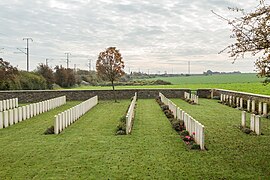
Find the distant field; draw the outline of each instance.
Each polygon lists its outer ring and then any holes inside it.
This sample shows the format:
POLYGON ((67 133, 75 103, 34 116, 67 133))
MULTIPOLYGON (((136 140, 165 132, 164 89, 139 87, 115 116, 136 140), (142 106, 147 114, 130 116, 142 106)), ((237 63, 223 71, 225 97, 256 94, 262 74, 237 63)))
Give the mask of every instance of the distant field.
POLYGON ((212 75, 205 76, 205 75, 192 76, 172 77, 162 77, 152 78, 148 80, 155 80, 159 79, 170 82, 173 84, 177 85, 194 84, 218 84, 237 83, 251 83, 260 82, 264 80, 263 78, 258 78, 255 73, 247 73, 243 74, 232 74, 212 75))
MULTIPOLYGON (((175 89, 180 88, 188 88, 193 90, 207 88, 215 88, 232 90, 239 91, 261 94, 270 95, 270 85, 264 86, 261 82, 265 79, 259 78, 253 73, 248 74, 239 74, 223 75, 201 76, 177 77, 173 77, 153 78, 148 80, 153 80, 160 79, 171 82, 173 85, 157 85, 135 86, 116 86, 116 89, 154 89, 171 88, 175 89)), ((108 90, 113 89, 109 86, 81 86, 73 89, 82 90, 108 90)))

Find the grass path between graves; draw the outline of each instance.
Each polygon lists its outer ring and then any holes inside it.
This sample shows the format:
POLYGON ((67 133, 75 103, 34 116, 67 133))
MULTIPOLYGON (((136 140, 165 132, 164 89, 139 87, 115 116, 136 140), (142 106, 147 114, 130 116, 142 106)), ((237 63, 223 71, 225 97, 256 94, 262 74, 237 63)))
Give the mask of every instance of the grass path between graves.
POLYGON ((206 126, 206 144, 208 151, 188 151, 179 136, 171 127, 169 122, 153 99, 147 100, 138 100, 133 130, 131 135, 119 136, 114 135, 119 118, 124 114, 130 102, 129 100, 121 100, 118 104, 111 101, 102 101, 95 107, 59 135, 42 135, 46 128, 53 124, 53 116, 62 111, 80 102, 70 102, 61 107, 5 129, 0 130, 0 179, 188 179, 215 179, 220 178, 229 179, 269 177, 270 157, 270 139, 269 126, 264 118, 263 123, 263 132, 266 134, 260 137, 245 135, 233 126, 240 123, 240 111, 218 104, 217 101, 200 99, 200 105, 192 106, 181 100, 173 99, 174 102, 206 126))

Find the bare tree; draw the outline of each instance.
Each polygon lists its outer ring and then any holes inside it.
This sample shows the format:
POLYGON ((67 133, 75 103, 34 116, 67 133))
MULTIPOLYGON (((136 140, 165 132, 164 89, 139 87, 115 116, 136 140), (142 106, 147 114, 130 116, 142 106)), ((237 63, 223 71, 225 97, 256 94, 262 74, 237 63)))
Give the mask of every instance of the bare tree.
POLYGON ((259 4, 253 12, 247 13, 242 9, 236 8, 229 8, 230 10, 242 13, 241 17, 236 18, 232 19, 228 19, 218 14, 213 11, 212 12, 224 20, 226 20, 232 28, 232 33, 231 38, 235 39, 236 42, 228 46, 223 50, 219 53, 225 52, 229 53, 230 57, 234 58, 234 61, 240 57, 244 57, 245 53, 250 53, 254 56, 257 55, 258 57, 255 62, 255 66, 259 76, 264 77, 270 77, 270 6, 266 4, 264 0, 260 0, 259 4))
POLYGON ((98 58, 98 59, 96 62, 96 68, 98 76, 102 79, 106 81, 110 81, 112 85, 114 96, 115 102, 117 102, 116 98, 114 82, 116 80, 125 74, 124 70, 124 63, 122 59, 122 57, 119 51, 119 50, 116 49, 116 47, 108 47, 104 52, 100 52, 98 58))

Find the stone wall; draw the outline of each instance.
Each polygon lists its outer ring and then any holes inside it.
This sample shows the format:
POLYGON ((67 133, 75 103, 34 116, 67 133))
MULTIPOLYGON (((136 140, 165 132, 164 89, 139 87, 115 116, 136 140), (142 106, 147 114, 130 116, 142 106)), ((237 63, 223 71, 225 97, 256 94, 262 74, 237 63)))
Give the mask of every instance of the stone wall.
POLYGON ((211 98, 211 95, 212 89, 198 89, 197 92, 197 96, 199 96, 199 98, 211 98))
POLYGON ((213 95, 216 96, 220 96, 220 94, 223 94, 231 96, 235 96, 241 98, 243 98, 245 100, 255 100, 257 102, 265 102, 269 104, 270 104, 270 96, 257 94, 242 92, 229 90, 219 89, 214 89, 213 91, 213 95))
MULTIPOLYGON (((36 102, 53 98, 65 95, 67 98, 67 100, 85 100, 96 95, 98 95, 99 99, 102 100, 108 100, 113 99, 113 91, 111 90, 19 90, 17 91, 0 91, 0 100, 9 99, 18 97, 20 103, 25 102, 36 102)), ((190 92, 190 89, 132 89, 128 90, 116 90, 116 95, 117 99, 129 99, 134 96, 134 93, 137 92, 138 94, 138 98, 140 99, 153 98, 157 97, 159 92, 163 93, 166 97, 171 98, 183 98, 184 96, 184 92, 190 92)))

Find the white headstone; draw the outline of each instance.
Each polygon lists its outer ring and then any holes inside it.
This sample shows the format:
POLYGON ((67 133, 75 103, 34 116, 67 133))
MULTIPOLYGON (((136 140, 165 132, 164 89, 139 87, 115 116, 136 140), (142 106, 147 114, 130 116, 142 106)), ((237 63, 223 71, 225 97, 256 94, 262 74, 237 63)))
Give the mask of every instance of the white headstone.
POLYGON ((4 116, 3 122, 4 120, 4 126, 6 129, 9 125, 9 118, 8 111, 4 111, 4 113, 3 111, 4 115, 3 118, 4 116))
POLYGON ((229 96, 229 104, 232 105, 232 96, 229 96))
POLYGON ((21 122, 22 120, 22 107, 18 107, 18 121, 21 122))
POLYGON ((3 113, 4 112, 0 111, 0 128, 1 130, 4 126, 3 117, 3 113))
POLYGON ((17 124, 18 122, 18 108, 14 108, 14 123, 17 124))
POLYGON ((16 98, 14 98, 13 101, 13 108, 14 108, 18 107, 16 105, 16 98))
POLYGON ((19 106, 18 103, 18 98, 15 98, 15 106, 18 107, 19 106))
POLYGON ((252 101, 248 100, 247 101, 247 111, 250 112, 250 102, 252 101))
POLYGON ((252 100, 252 106, 251 111, 254 112, 255 112, 255 100, 252 100))
POLYGON ((63 129, 63 123, 62 118, 62 114, 60 114, 58 115, 59 127, 59 131, 60 133, 63 129))
POLYGON ((6 100, 1 101, 3 102, 3 111, 7 110, 7 109, 6 106, 7 108, 6 104, 6 100))
POLYGON ((7 101, 6 99, 6 107, 7 111, 9 108, 9 104, 10 104, 8 99, 7 101))
POLYGON ((262 102, 259 102, 258 105, 258 114, 261 115, 262 113, 262 102))
POLYGON ((220 101, 223 102, 223 94, 220 94, 220 101))
POLYGON ((239 107, 239 97, 236 97, 236 106, 239 107))
POLYGON ((22 109, 22 120, 26 120, 27 117, 27 113, 26 106, 23 106, 22 109))
POLYGON ((242 111, 242 119, 241 123, 242 127, 246 127, 246 111, 242 111))
POLYGON ((267 103, 263 103, 263 115, 267 115, 268 114, 267 109, 267 103))
POLYGON ((4 111, 3 110, 3 101, 0 101, 0 112, 4 111))
POLYGON ((243 98, 240 98, 240 108, 243 108, 243 98))
POLYGON ((26 105, 26 119, 29 119, 30 117, 30 106, 28 105, 26 105))
POLYGON ((250 129, 253 131, 255 131, 255 114, 251 114, 250 121, 250 129))
POLYGON ((30 104, 29 106, 30 118, 34 117, 33 116, 33 104, 30 104))
POLYGON ((55 119, 54 128, 54 134, 58 134, 59 132, 59 126, 58 115, 55 115, 55 119))
POLYGON ((36 116, 37 114, 37 103, 34 103, 33 106, 33 116, 36 116))
POLYGON ((14 124, 14 116, 13 118, 14 114, 13 109, 11 109, 7 112, 9 112, 9 122, 10 126, 14 124))
POLYGON ((255 132, 257 135, 261 135, 261 119, 259 115, 256 115, 255 118, 255 132))

